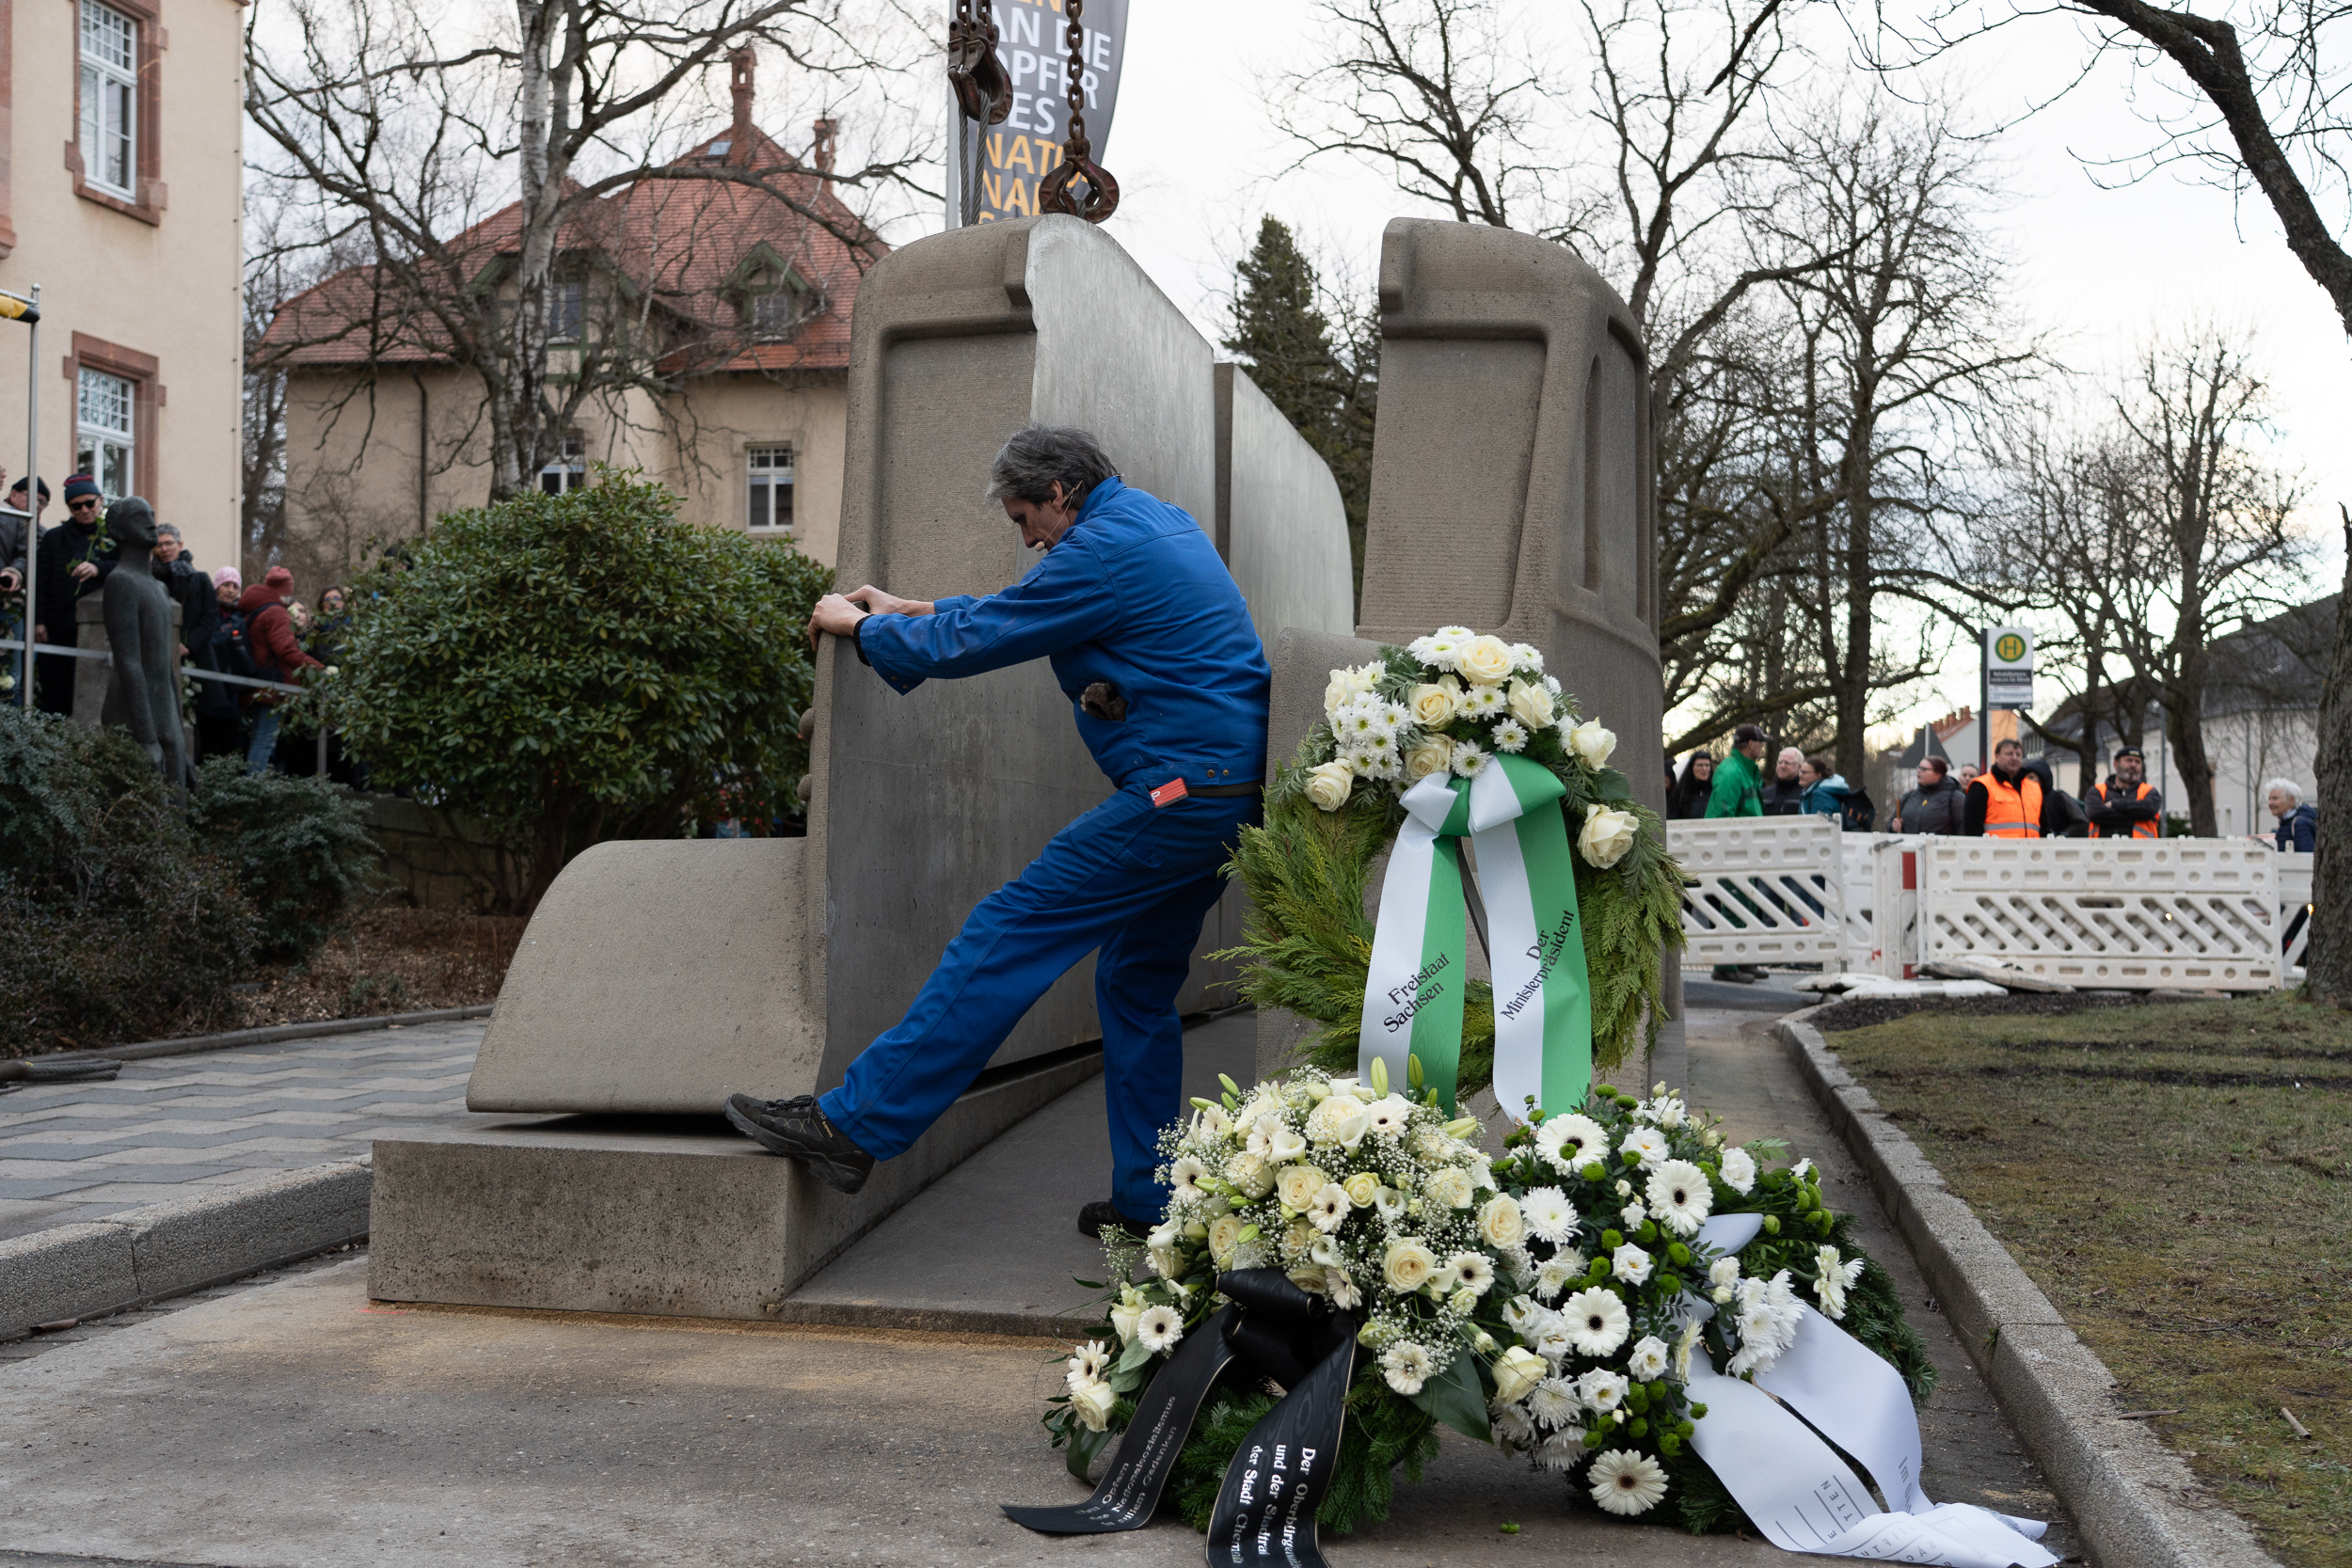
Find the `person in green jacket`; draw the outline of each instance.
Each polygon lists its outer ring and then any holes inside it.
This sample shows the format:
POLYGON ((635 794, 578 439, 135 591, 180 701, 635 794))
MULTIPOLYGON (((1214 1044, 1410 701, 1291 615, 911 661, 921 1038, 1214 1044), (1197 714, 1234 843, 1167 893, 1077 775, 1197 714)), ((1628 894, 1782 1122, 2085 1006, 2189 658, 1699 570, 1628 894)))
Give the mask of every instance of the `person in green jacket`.
MULTIPOLYGON (((1750 723, 1737 726, 1732 748, 1716 769, 1706 816, 1709 818, 1764 816, 1760 797, 1761 771, 1760 761, 1767 749, 1768 741, 1760 726, 1750 723)), ((1760 966, 1715 965, 1711 974, 1715 980, 1749 984, 1765 974, 1760 966)))
POLYGON ((1760 760, 1767 748, 1767 739, 1761 728, 1754 724, 1741 724, 1736 729, 1732 750, 1716 769, 1706 817, 1762 816, 1760 760))

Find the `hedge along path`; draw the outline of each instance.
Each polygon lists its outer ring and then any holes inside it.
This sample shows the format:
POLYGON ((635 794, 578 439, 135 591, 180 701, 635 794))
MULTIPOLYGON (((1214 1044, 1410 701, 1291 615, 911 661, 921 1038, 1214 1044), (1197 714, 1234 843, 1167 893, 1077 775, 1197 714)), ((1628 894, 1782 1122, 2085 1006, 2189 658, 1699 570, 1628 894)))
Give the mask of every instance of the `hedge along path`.
POLYGON ((2099 1006, 2065 1013, 1958 1015, 1932 1010, 1842 1032, 1834 1008, 1813 1018, 1848 1068, 1908 1132, 2117 1377, 2120 1413, 2136 1412, 2281 1560, 2299 1568, 2352 1566, 2352 1016, 2283 994, 2224 1003, 2099 1006), (2280 1413, 2289 1409, 2312 1435, 2298 1438, 2280 1413))

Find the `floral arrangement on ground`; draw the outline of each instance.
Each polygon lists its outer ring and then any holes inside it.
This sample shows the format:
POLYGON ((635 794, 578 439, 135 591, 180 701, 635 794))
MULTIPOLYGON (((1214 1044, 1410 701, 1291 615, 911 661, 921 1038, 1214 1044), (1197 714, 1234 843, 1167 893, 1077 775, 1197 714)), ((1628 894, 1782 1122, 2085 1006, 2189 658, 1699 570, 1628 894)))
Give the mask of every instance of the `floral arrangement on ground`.
MULTIPOLYGON (((1899 1370, 1916 1403, 1931 1391, 1935 1374, 1883 1270, 1852 1243, 1850 1217, 1830 1211, 1810 1160, 1775 1169, 1788 1148, 1775 1139, 1728 1146, 1717 1120, 1694 1114, 1661 1084, 1645 1099, 1601 1085, 1575 1111, 1531 1114, 1494 1158, 1478 1148, 1475 1117, 1447 1118, 1411 1061, 1406 1093, 1393 1090, 1376 1063, 1369 1084, 1310 1067, 1246 1091, 1232 1083, 1160 1140, 1172 1196, 1166 1219, 1141 1242, 1109 1231, 1105 1318, 1066 1361, 1066 1384, 1041 1419, 1081 1480, 1187 1336, 1215 1330, 1220 1273, 1270 1266, 1360 1325, 1335 1471, 1318 1518, 1341 1532, 1386 1519, 1399 1468, 1417 1481, 1444 1424, 1565 1478, 1569 1496, 1623 1517, 1672 1520, 1697 1533, 1740 1526, 1740 1510, 1689 1444, 1707 1410, 1684 1393, 1696 1354, 1735 1378, 1767 1369, 1794 1340, 1800 1301, 1812 1305, 1899 1370), (1758 1214, 1756 1237, 1734 1252, 1708 1247, 1699 1235, 1710 1214, 1758 1214)), ((1177 1462, 1170 1495, 1195 1528, 1204 1528, 1235 1449, 1275 1400, 1267 1386, 1221 1385, 1208 1399, 1177 1462)))
MULTIPOLYGON (((1305 1059, 1334 1072, 1355 1069, 1375 927, 1363 911, 1365 884, 1374 860, 1392 844, 1405 818, 1404 791, 1429 777, 1474 780, 1503 757, 1520 757, 1548 770, 1565 789, 1559 804, 1574 845, 1574 882, 1590 987, 1594 1057, 1605 1070, 1615 1069, 1645 1028, 1649 1045, 1663 1016, 1661 955, 1681 945, 1681 874, 1666 848, 1661 820, 1633 800, 1626 777, 1607 765, 1616 739, 1546 672, 1539 649, 1450 626, 1400 648, 1383 645, 1375 661, 1331 672, 1321 720, 1266 784, 1263 826, 1243 829, 1232 864, 1252 901, 1242 944, 1216 956, 1243 961, 1242 994, 1261 1007, 1284 1009, 1322 1026, 1303 1046, 1305 1059)), ((1468 984, 1455 1091, 1464 1096, 1490 1083, 1495 1035, 1492 985, 1481 979, 1468 984)))

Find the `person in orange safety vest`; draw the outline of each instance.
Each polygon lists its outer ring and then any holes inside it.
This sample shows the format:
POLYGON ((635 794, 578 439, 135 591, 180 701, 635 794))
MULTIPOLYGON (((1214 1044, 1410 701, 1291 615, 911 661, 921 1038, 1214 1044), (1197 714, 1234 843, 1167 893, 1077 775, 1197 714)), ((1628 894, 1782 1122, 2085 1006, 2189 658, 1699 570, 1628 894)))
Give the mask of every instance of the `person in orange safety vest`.
POLYGON ((2065 813, 2057 804, 2056 791, 2045 789, 2040 778, 2027 770, 2021 742, 2006 738, 1995 746, 1992 768, 1968 784, 1963 808, 1963 833, 1969 836, 2028 838, 2061 836, 2066 827, 2065 813))
POLYGON ((2085 798, 2092 837, 2160 837, 2164 800, 2160 792, 2144 781, 2144 755, 2137 746, 2125 745, 2114 753, 2111 776, 2105 784, 2094 785, 2085 798))

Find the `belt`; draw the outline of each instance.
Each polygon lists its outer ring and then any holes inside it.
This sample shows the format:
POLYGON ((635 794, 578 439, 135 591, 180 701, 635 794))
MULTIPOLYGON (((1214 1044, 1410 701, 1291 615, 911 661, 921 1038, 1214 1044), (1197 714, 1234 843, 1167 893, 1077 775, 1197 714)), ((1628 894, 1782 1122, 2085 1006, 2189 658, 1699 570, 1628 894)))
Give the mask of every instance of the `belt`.
POLYGON ((1191 797, 1226 798, 1250 796, 1262 793, 1263 786, 1263 780, 1245 784, 1193 786, 1187 785, 1186 794, 1191 797))

